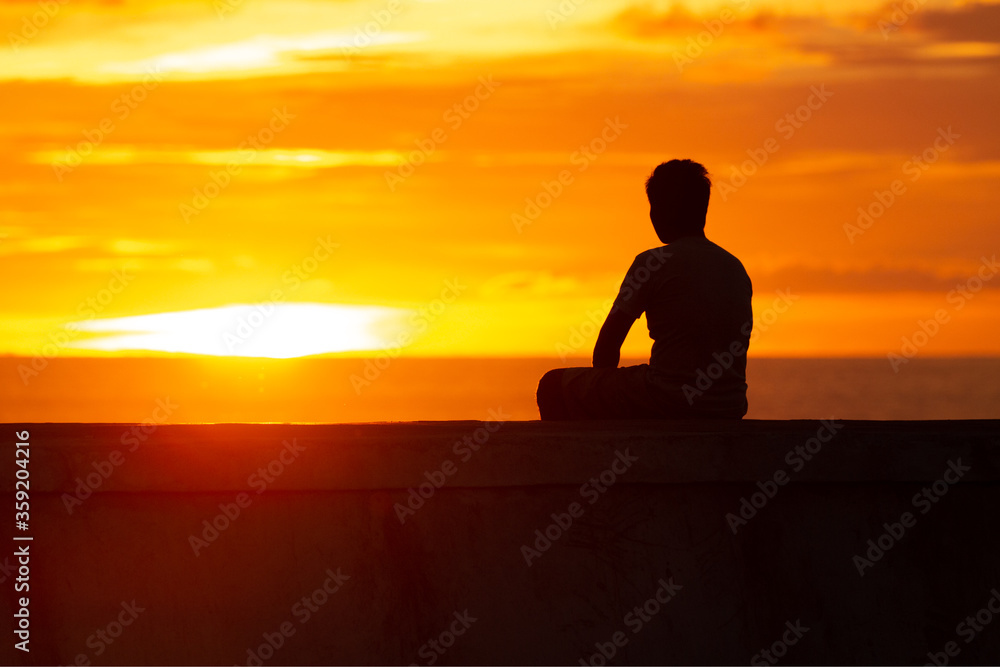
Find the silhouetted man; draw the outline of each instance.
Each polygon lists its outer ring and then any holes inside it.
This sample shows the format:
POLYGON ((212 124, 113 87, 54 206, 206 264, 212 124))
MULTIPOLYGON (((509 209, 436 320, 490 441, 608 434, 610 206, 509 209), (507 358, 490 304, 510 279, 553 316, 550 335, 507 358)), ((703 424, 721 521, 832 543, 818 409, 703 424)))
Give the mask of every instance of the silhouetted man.
POLYGON ((593 356, 593 368, 569 368, 550 371, 541 378, 536 396, 542 420, 579 419, 720 417, 741 419, 747 412, 746 355, 752 328, 751 282, 740 260, 706 238, 704 233, 711 183, 705 167, 690 160, 674 160, 658 165, 646 182, 652 225, 665 246, 645 251, 634 259, 598 337, 593 356), (618 368, 621 347, 633 323, 645 311, 652 344, 650 364, 618 368))

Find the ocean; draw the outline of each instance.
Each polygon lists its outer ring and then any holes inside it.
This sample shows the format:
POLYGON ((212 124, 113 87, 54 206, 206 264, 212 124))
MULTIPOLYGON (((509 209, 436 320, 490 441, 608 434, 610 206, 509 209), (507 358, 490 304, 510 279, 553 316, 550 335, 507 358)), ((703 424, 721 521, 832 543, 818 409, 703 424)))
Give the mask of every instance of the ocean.
MULTIPOLYGON (((557 359, 308 358, 287 360, 200 358, 53 358, 43 368, 32 368, 29 358, 0 357, 0 421, 11 423, 36 422, 138 422, 157 419, 169 423, 254 422, 353 422, 487 419, 494 410, 514 420, 538 419, 534 396, 538 379, 547 369, 588 364, 586 359, 563 362, 557 359)), ((801 359, 751 358, 748 363, 749 419, 837 418, 842 419, 969 419, 1000 418, 1000 358, 918 358, 894 371, 886 359, 801 359)))

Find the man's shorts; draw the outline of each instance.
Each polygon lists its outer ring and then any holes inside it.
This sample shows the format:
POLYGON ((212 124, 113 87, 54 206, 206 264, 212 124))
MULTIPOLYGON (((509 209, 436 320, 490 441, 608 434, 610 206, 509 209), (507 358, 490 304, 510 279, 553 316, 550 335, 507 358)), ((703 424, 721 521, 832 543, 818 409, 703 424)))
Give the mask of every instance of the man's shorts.
POLYGON ((649 364, 617 368, 596 368, 582 367, 551 370, 544 375, 538 385, 537 398, 541 420, 656 419, 689 419, 694 418, 741 419, 747 411, 744 383, 742 392, 734 391, 730 397, 701 397, 695 402, 687 400, 681 387, 674 387, 672 382, 660 383, 650 379, 649 364))

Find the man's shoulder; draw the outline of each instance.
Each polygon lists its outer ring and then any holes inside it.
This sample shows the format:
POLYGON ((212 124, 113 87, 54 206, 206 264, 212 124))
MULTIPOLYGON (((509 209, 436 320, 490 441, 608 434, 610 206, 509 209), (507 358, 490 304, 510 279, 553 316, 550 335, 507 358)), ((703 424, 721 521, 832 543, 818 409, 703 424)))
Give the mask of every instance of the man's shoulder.
POLYGON ((701 240, 700 247, 701 252, 716 259, 721 262, 731 263, 743 268, 742 262, 732 253, 721 246, 706 238, 701 240))
POLYGON ((642 266, 649 268, 654 268, 666 262, 666 260, 672 256, 673 252, 669 246, 664 245, 646 250, 638 254, 633 261, 633 266, 637 267, 642 266))

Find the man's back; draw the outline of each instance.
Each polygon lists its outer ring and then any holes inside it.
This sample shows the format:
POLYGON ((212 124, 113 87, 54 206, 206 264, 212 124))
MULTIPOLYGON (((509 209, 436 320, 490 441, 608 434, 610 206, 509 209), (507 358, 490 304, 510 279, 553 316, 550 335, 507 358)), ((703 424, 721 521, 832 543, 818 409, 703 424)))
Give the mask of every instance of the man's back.
POLYGON ((648 378, 666 408, 696 415, 741 417, 746 412, 746 354, 752 325, 751 282, 743 266, 737 258, 702 236, 684 236, 665 246, 641 253, 633 263, 615 303, 632 317, 645 312, 653 344, 648 378))

